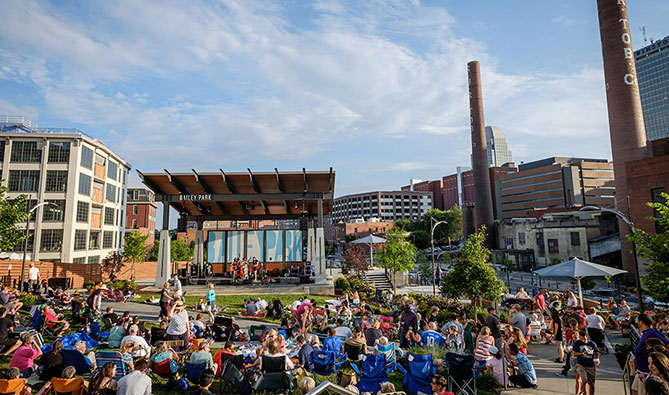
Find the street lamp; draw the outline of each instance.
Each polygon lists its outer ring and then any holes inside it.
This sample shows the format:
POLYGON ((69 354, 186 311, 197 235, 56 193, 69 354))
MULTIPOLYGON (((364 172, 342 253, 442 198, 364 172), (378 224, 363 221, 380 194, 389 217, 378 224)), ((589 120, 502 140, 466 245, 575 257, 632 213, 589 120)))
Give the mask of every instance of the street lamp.
MULTIPOLYGON (((23 287, 25 267, 26 259, 29 229, 29 224, 31 213, 41 206, 48 205, 59 209, 59 206, 53 203, 49 202, 44 202, 36 205, 31 209, 27 213, 25 232, 25 236, 23 254, 22 262, 21 271, 19 282, 19 288, 20 292, 23 292, 23 287)), ((30 195, 26 204, 26 210, 28 206, 30 201, 30 195)), ((34 240, 36 239, 34 234, 34 240)))
MULTIPOLYGON (((615 215, 625 222, 628 226, 633 237, 635 234, 635 228, 633 222, 620 211, 615 209, 605 208, 594 206, 584 206, 579 210, 586 212, 607 212, 615 215)), ((636 250, 636 246, 634 240, 632 240, 632 252, 634 260, 635 277, 635 281, 637 292, 637 296, 639 300, 639 308, 641 312, 645 311, 640 279, 640 274, 636 250)))
POLYGON ((436 291, 435 270, 435 261, 434 240, 434 232, 436 227, 441 224, 447 224, 447 222, 445 221, 439 221, 435 223, 434 221, 434 217, 430 217, 431 223, 431 233, 430 231, 431 239, 431 253, 432 261, 433 283, 433 295, 436 295, 436 291))

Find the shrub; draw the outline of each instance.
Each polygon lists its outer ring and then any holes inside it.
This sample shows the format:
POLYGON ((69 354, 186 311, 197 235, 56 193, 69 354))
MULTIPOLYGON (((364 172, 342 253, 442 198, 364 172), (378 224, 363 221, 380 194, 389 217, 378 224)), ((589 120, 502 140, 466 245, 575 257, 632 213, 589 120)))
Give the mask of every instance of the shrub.
POLYGON ((482 373, 479 377, 477 381, 477 388, 480 394, 483 392, 493 394, 500 394, 503 388, 492 374, 486 373, 482 373))
POLYGON ((135 282, 131 280, 113 280, 115 281, 110 281, 105 283, 106 286, 110 288, 116 290, 120 290, 124 291, 126 290, 133 291, 137 289, 137 286, 135 282))
POLYGON ((433 354, 433 359, 444 359, 449 351, 445 348, 437 347, 432 347, 414 346, 408 348, 406 352, 417 355, 422 355, 433 354))
POLYGON ((35 305, 37 302, 37 296, 31 293, 25 293, 20 299, 24 306, 29 307, 35 305))
POLYGON ((509 322, 509 309, 505 307, 501 313, 499 318, 501 322, 509 322))
POLYGON ((335 283, 335 287, 340 289, 345 293, 351 290, 351 286, 349 282, 345 277, 338 277, 335 283))
POLYGON ((83 287, 88 291, 92 291, 91 290, 94 286, 95 283, 91 281, 87 281, 83 283, 83 287))

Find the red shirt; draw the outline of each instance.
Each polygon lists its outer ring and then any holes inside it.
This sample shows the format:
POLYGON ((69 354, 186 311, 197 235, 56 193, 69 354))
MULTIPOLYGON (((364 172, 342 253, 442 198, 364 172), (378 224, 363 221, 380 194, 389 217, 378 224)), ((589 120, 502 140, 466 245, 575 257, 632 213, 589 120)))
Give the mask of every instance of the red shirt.
POLYGON ((540 309, 544 310, 546 309, 546 305, 544 295, 540 293, 535 296, 535 298, 536 302, 540 309))
POLYGON ((52 314, 50 310, 46 313, 46 323, 47 327, 51 328, 55 326, 57 321, 56 317, 52 314))

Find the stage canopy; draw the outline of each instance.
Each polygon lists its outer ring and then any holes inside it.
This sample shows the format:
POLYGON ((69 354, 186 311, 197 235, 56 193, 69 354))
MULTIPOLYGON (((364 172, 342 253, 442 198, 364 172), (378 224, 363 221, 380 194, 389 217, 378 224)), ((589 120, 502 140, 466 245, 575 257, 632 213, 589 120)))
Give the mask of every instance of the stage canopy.
POLYGON ((322 171, 280 172, 276 169, 272 172, 252 172, 250 168, 245 172, 208 172, 172 173, 166 170, 162 173, 144 173, 137 171, 142 182, 156 194, 155 200, 168 204, 189 220, 248 220, 295 219, 303 216, 318 218, 319 222, 332 211, 335 175, 331 167, 329 171, 322 171))

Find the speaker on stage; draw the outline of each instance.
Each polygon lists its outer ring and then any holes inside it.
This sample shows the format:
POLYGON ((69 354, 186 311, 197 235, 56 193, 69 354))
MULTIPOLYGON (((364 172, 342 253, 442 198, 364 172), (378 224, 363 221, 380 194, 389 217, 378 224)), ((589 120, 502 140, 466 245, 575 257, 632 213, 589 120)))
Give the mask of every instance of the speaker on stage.
POLYGON ((177 221, 177 232, 186 232, 187 230, 187 219, 184 217, 179 217, 177 221))

